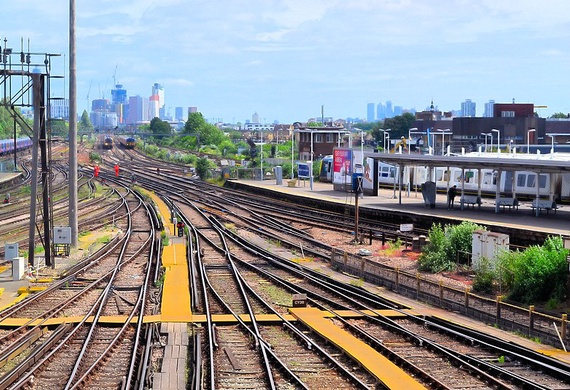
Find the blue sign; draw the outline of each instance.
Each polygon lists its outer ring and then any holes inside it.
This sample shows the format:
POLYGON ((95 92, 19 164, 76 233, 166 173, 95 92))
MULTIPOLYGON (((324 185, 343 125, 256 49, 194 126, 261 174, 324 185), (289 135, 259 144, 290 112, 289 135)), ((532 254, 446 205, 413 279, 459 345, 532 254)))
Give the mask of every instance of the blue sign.
POLYGON ((309 178, 311 177, 310 172, 310 164, 306 163, 298 163, 298 177, 301 178, 309 178))

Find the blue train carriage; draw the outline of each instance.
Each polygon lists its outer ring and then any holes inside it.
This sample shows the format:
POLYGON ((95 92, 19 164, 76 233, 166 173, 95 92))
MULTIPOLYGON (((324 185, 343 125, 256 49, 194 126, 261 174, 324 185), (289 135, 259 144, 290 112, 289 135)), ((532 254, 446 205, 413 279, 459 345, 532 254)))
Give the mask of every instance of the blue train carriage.
MULTIPOLYGON (((0 140, 0 155, 6 155, 12 153, 14 150, 14 139, 7 139, 5 140, 0 140)), ((28 137, 24 137, 16 139, 16 151, 20 151, 25 150, 32 147, 32 140, 28 137)))

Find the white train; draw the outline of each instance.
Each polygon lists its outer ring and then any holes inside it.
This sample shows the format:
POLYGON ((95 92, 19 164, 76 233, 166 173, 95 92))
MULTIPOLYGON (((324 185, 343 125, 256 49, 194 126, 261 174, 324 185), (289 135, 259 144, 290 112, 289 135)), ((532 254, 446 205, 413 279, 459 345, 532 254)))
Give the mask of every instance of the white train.
MULTIPOLYGON (((428 174, 428 168, 424 166, 409 166, 404 168, 402 183, 402 188, 421 188, 421 184, 429 180, 434 181, 438 190, 443 191, 454 185, 459 189, 464 188, 466 194, 478 194, 480 181, 481 194, 485 194, 495 196, 496 192, 498 170, 492 169, 468 169, 462 170, 456 167, 434 167, 428 174)), ((502 170, 500 181, 500 195, 522 198, 531 198, 536 197, 538 184, 538 192, 540 197, 548 197, 552 194, 555 201, 570 200, 570 173, 558 173, 554 174, 542 173, 537 176, 537 172, 527 171, 512 171, 502 170)), ((391 187, 398 186, 399 167, 382 162, 380 162, 378 172, 379 187, 391 187)), ((331 182, 332 156, 327 156, 322 159, 320 180, 331 182)), ((552 155, 543 155, 539 157, 532 155, 532 159, 541 158, 556 159, 570 162, 570 153, 556 153, 552 155)), ((528 159, 529 155, 518 154, 512 158, 528 159)), ((486 157, 479 153, 473 153, 473 156, 486 157)), ((494 155, 488 154, 489 157, 494 155)))

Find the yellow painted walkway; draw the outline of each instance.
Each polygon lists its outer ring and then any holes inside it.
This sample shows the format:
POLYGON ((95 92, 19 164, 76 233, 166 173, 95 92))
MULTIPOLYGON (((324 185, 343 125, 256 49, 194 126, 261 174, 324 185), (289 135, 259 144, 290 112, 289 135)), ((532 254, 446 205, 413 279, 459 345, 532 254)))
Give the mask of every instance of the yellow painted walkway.
MULTIPOLYGON (((165 272, 161 305, 161 322, 192 322, 191 304, 189 275, 188 260, 186 256, 186 246, 184 242, 180 243, 173 243, 163 248, 162 261, 165 272)), ((171 226, 174 232, 174 226, 163 220, 166 216, 170 216, 170 211, 168 207, 159 197, 153 193, 150 195, 159 210, 159 213, 162 217, 166 232, 169 231, 171 226)))
POLYGON ((173 244, 163 248, 162 262, 165 269, 165 276, 163 288, 161 307, 162 322, 191 322, 192 320, 189 278, 188 267, 188 263, 186 259, 186 249, 185 244, 173 244))
POLYGON ((325 318, 320 310, 313 308, 291 308, 290 313, 304 324, 323 337, 335 345, 357 361, 361 363, 364 368, 390 389, 404 389, 408 390, 419 389, 425 389, 425 387, 412 378, 405 372, 370 346, 343 329, 337 326, 331 321, 325 318))

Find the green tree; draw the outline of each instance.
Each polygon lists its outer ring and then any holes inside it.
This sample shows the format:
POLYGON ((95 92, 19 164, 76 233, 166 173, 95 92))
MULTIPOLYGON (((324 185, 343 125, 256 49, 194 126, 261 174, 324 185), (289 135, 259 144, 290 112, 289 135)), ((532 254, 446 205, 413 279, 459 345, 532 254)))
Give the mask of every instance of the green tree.
MULTIPOLYGON (((384 120, 383 129, 391 129, 390 135, 390 139, 400 139, 402 136, 406 138, 408 137, 408 133, 410 128, 412 128, 415 121, 415 116, 410 113, 404 113, 404 114, 390 118, 384 120)), ((378 141, 380 139, 376 138, 378 141)))
POLYGON ((67 122, 63 119, 52 119, 50 121, 51 136, 67 137, 69 133, 68 126, 67 122))
POLYGON ((199 158, 196 163, 196 172, 199 177, 203 180, 206 180, 208 176, 208 173, 210 166, 209 160, 206 158, 199 158))
POLYGON ((198 138, 197 146, 204 145, 219 145, 223 140, 227 138, 221 130, 215 126, 206 122, 200 112, 190 114, 184 128, 183 134, 194 135, 198 138))
POLYGON ((94 130, 94 128, 90 120, 87 110, 84 110, 82 114, 81 118, 78 124, 78 131, 83 132, 89 132, 94 130))
MULTIPOLYGON (((0 139, 9 139, 13 138, 14 134, 14 120, 10 111, 4 105, 0 105, 0 139)), ((20 125, 16 121, 16 136, 21 137, 23 133, 20 125)), ((16 113, 21 116, 19 107, 13 107, 16 113)), ((27 119, 24 119, 30 126, 31 129, 33 125, 31 121, 27 119)), ((32 135, 29 132, 28 135, 32 135)))
POLYGON ((157 117, 156 117, 151 120, 150 125, 150 130, 152 134, 158 135, 171 134, 171 129, 170 125, 166 122, 157 117))
POLYGON ((556 112, 558 113, 554 113, 550 118, 556 118, 563 119, 570 118, 570 113, 568 114, 567 114, 560 112, 556 112))

